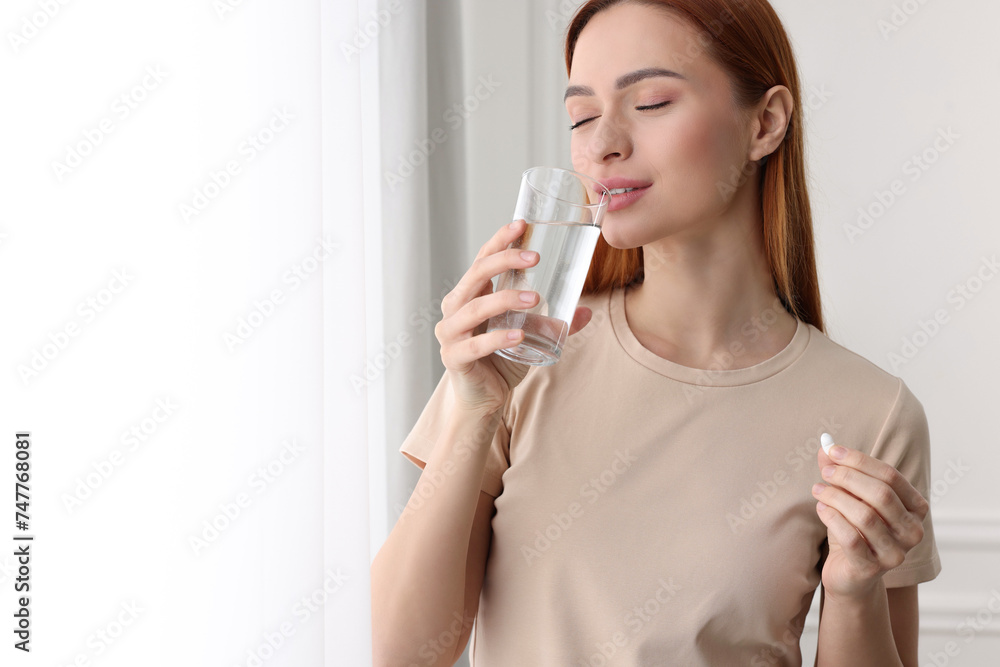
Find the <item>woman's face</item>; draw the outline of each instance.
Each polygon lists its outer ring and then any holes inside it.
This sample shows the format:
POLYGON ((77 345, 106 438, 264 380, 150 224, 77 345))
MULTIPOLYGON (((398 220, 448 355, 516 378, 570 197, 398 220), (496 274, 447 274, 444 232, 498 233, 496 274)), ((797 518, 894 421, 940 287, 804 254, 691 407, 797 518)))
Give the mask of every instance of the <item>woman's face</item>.
POLYGON ((615 179, 624 179, 634 186, 647 186, 640 194, 614 196, 601 230, 606 241, 614 248, 634 248, 673 234, 702 235, 731 209, 735 193, 746 180, 750 136, 750 122, 735 108, 728 77, 701 45, 697 32, 681 20, 653 7, 622 4, 595 15, 581 32, 574 52, 566 106, 572 125, 571 152, 574 169, 615 188, 615 179), (677 75, 642 76, 642 70, 666 70, 677 75))

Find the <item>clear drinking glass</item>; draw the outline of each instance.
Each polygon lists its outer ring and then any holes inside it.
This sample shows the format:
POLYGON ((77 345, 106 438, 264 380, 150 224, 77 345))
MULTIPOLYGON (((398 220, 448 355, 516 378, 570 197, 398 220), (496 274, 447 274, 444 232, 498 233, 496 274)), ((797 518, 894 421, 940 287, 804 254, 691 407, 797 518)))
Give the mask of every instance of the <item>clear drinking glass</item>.
POLYGON ((524 335, 521 344, 495 352, 508 359, 524 364, 542 366, 554 364, 559 360, 583 287, 611 195, 607 189, 594 179, 570 170, 550 167, 534 167, 523 173, 513 220, 525 219, 525 233, 507 247, 536 251, 540 259, 535 266, 524 269, 512 269, 499 276, 495 291, 508 289, 536 291, 540 297, 533 309, 511 310, 489 319, 487 332, 503 329, 523 329, 524 335))

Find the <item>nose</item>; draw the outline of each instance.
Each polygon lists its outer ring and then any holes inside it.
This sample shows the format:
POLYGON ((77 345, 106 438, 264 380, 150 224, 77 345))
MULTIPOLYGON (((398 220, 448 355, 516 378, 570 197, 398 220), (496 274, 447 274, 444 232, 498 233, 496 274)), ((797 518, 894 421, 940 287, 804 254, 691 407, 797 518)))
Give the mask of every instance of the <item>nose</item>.
POLYGON ((607 113, 593 121, 597 126, 591 134, 585 148, 587 158, 595 164, 602 164, 615 160, 621 160, 627 158, 631 153, 631 140, 625 123, 613 113, 607 113))

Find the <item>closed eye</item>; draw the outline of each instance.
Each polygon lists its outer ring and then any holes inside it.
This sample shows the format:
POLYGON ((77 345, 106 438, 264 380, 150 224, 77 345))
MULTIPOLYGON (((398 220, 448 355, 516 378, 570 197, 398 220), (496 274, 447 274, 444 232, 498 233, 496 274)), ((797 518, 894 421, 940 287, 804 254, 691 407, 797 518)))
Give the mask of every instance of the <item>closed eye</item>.
POLYGON ((668 100, 667 102, 663 102, 655 105, 645 106, 636 107, 637 110, 652 110, 662 108, 666 106, 671 103, 668 100))
MULTIPOLYGON (((660 109, 671 103, 668 101, 654 105, 642 106, 636 107, 636 110, 643 111, 660 109)), ((592 120, 596 119, 596 116, 591 118, 585 119, 569 127, 571 131, 579 127, 592 120)))

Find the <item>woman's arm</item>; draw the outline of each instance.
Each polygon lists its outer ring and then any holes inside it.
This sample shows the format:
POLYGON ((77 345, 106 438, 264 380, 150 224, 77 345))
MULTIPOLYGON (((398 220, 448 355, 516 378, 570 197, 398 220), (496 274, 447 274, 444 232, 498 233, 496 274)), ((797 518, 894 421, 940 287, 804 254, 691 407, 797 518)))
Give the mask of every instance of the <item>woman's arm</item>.
POLYGON ((888 589, 888 601, 893 635, 896 647, 903 664, 907 667, 917 667, 918 660, 919 614, 917 584, 909 586, 888 589))
POLYGON ((880 583, 868 599, 842 600, 826 600, 825 590, 821 590, 819 639, 817 649, 816 666, 832 665, 873 666, 891 666, 916 667, 918 643, 918 602, 916 585, 886 590, 880 583))
POLYGON ((406 508, 373 561, 371 567, 373 657, 375 665, 387 667, 415 663, 432 667, 453 665, 458 656, 454 652, 459 638, 467 639, 476 608, 469 609, 470 602, 477 602, 483 581, 492 503, 484 504, 480 487, 492 438, 502 421, 500 411, 484 417, 454 409, 428 460, 406 508))
POLYGON ((822 450, 818 451, 818 462, 826 484, 816 484, 812 492, 818 500, 817 513, 827 527, 830 549, 822 570, 821 614, 816 667, 879 665, 916 665, 918 622, 916 585, 890 594, 884 584, 883 575, 902 564, 907 553, 924 539, 923 522, 929 511, 929 503, 898 470, 859 451, 835 445, 829 449, 829 455, 822 450))

